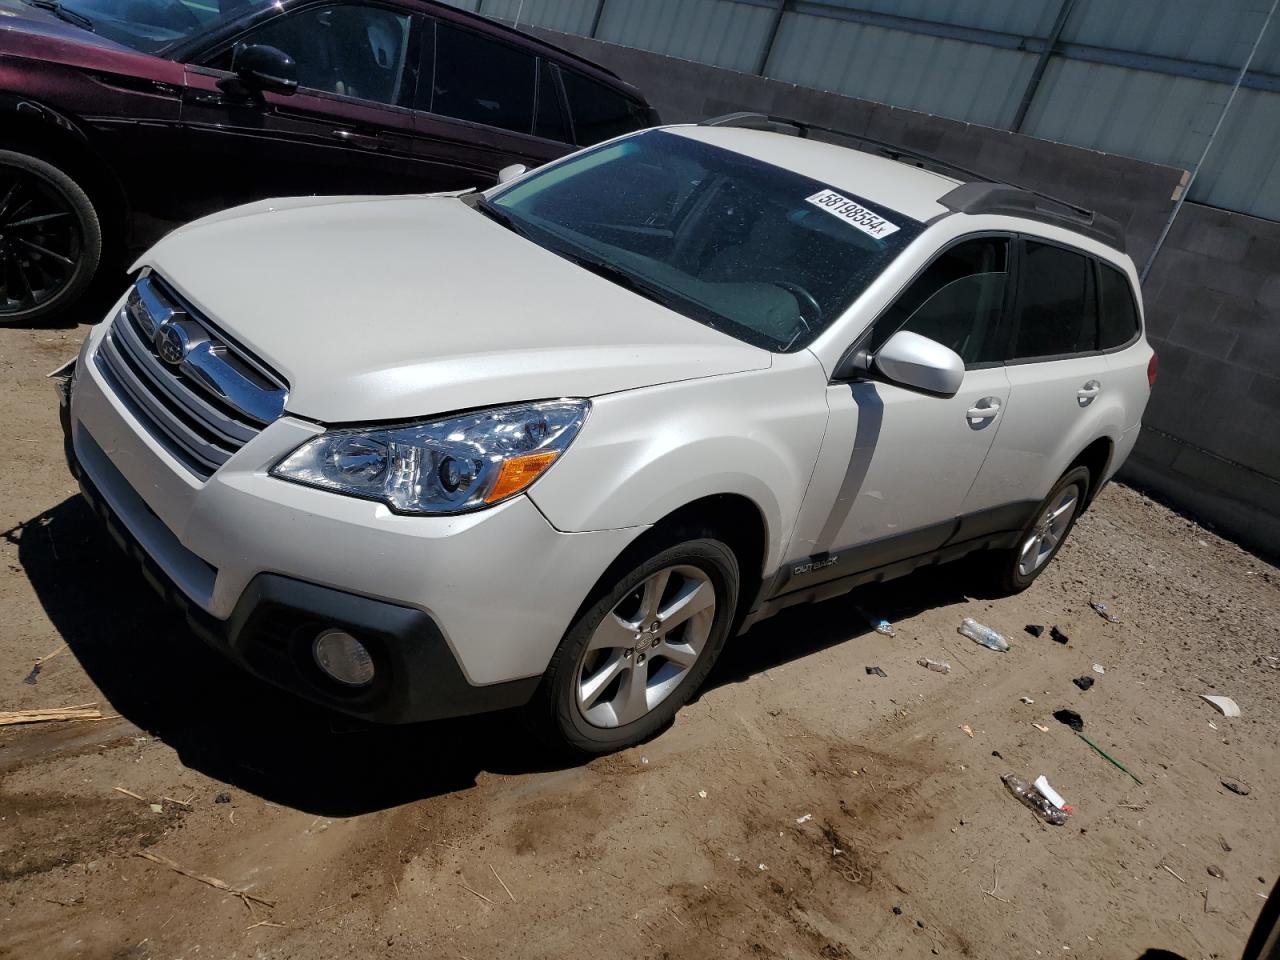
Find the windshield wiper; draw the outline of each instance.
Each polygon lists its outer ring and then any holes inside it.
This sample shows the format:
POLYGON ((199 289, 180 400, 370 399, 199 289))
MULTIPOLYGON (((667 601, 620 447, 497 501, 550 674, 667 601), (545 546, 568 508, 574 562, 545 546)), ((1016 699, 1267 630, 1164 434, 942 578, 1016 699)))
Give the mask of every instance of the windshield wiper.
POLYGON ((529 239, 529 231, 508 214, 481 196, 474 203, 474 207, 488 217, 519 236, 529 239))
POLYGON ((68 9, 58 0, 26 0, 28 5, 51 12, 60 19, 89 31, 93 33, 94 27, 92 20, 82 14, 68 9))
MULTIPOLYGON (((561 247, 538 243, 550 251, 589 271, 641 296, 663 305, 670 305, 671 299, 664 291, 637 278, 631 274, 609 263, 566 250, 561 247)), ((486 199, 482 197, 474 201, 474 207, 486 216, 523 238, 533 240, 526 226, 486 199)), ((51 2, 51 0, 40 0, 40 2, 51 2)))
POLYGON ((576 265, 581 267, 630 291, 662 305, 669 306, 673 298, 660 288, 646 282, 610 263, 574 253, 565 252, 560 254, 576 265))

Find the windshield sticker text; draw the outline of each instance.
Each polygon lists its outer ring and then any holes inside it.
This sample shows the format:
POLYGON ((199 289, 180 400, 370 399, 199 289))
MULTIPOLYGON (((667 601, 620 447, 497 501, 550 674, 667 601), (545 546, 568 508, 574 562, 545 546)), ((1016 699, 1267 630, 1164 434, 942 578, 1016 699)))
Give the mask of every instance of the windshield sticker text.
POLYGON ((830 189, 825 189, 806 198, 808 202, 844 220, 863 232, 877 239, 882 239, 897 231, 899 227, 870 210, 830 189))

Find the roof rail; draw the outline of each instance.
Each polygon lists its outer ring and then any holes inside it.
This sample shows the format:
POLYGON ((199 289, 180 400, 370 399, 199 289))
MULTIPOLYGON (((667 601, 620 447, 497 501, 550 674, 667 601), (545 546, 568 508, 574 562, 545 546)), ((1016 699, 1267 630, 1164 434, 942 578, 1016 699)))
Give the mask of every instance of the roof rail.
POLYGON ((700 121, 699 126, 747 128, 794 135, 805 139, 817 132, 853 140, 869 152, 877 153, 895 161, 904 162, 966 182, 941 197, 938 202, 957 212, 1013 215, 1069 228, 1124 251, 1124 232, 1119 223, 1111 218, 1057 197, 987 175, 932 155, 853 132, 773 115, 751 112, 736 112, 700 121))

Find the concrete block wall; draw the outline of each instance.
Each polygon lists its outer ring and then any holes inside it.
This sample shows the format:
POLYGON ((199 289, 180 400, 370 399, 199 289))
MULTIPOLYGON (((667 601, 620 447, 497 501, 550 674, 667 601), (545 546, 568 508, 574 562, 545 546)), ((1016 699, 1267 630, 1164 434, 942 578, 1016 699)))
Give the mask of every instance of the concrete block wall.
POLYGON ((1126 469, 1126 476, 1209 522, 1241 542, 1271 557, 1280 554, 1280 223, 1188 203, 1182 209, 1146 281, 1144 292, 1148 334, 1160 357, 1160 376, 1145 418, 1143 435, 1126 469))
MULTIPOLYGON (((1147 414, 1142 438, 1121 476, 1267 556, 1280 556, 1280 224, 1186 203, 1149 275, 1144 292, 1149 333, 1161 357, 1161 374, 1147 414)), ((1141 269, 1169 217, 1185 171, 914 112, 580 37, 536 29, 530 31, 603 65, 642 90, 667 122, 685 122, 740 110, 771 113, 843 129, 928 152, 961 165, 1075 202, 1112 216, 1126 226, 1129 252, 1141 269)))

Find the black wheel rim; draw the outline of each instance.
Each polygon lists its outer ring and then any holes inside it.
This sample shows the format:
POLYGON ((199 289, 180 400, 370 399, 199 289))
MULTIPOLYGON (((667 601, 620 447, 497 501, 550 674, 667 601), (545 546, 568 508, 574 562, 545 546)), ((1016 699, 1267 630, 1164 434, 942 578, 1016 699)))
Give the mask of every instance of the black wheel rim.
POLYGON ((0 315, 22 313, 33 309, 55 298, 73 279, 82 251, 82 227, 70 201, 54 184, 31 172, 0 165, 0 315))

